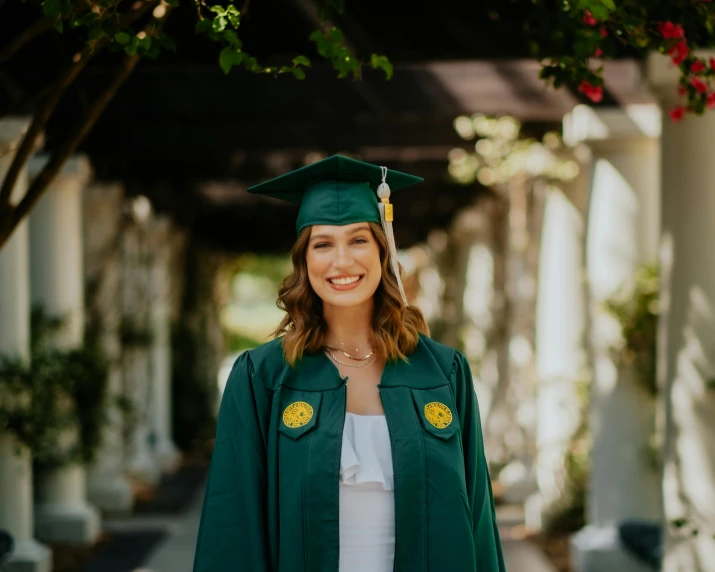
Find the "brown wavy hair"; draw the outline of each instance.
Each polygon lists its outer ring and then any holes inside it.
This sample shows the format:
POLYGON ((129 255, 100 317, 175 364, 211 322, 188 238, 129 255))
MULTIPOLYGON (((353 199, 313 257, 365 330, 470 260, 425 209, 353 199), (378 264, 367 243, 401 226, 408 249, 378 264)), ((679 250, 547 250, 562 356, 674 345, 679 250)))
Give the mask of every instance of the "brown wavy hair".
MULTIPOLYGON (((312 288, 309 280, 306 258, 312 227, 307 227, 301 231, 291 251, 293 270, 283 281, 279 289, 276 305, 287 313, 273 334, 276 337, 284 335, 282 343, 285 359, 293 368, 305 353, 315 353, 322 350, 326 342, 327 326, 324 320, 322 301, 312 288)), ((416 307, 403 304, 397 281, 389 263, 387 239, 380 224, 369 222, 369 227, 379 246, 382 272, 382 277, 374 296, 374 310, 372 320, 372 344, 377 357, 388 361, 400 359, 407 360, 407 356, 413 352, 418 343, 420 333, 429 335, 429 330, 421 311, 416 307)))

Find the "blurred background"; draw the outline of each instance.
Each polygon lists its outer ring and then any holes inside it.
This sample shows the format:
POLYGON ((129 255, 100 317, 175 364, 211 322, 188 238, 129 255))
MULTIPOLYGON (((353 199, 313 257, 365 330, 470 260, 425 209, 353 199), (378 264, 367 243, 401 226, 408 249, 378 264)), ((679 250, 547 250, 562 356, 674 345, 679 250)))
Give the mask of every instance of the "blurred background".
MULTIPOLYGON (((190 571, 218 404, 235 357, 267 340, 283 315, 275 304, 278 285, 289 271, 296 208, 245 193, 250 185, 337 153, 423 177, 424 184, 393 196, 396 238, 410 302, 423 309, 434 338, 465 353, 472 365, 509 572, 637 572, 662 569, 689 572, 715 570, 715 480, 713 332, 715 285, 711 261, 715 124, 710 116, 660 123, 679 78, 658 55, 645 61, 624 56, 604 64, 607 89, 596 104, 576 90, 546 88, 520 31, 528 19, 528 3, 355 2, 336 19, 352 51, 386 53, 395 72, 365 68, 358 81, 338 78, 332 65, 314 64, 302 82, 293 74, 222 73, 215 44, 194 33, 194 4, 182 4, 165 24, 180 49, 154 60, 144 58, 116 90, 87 134, 83 122, 116 77, 117 52, 93 58, 29 146, 23 147, 37 102, 46 101, 76 49, 72 37, 49 31, 0 62, 0 177, 14 177, 6 192, 15 205, 56 163, 56 175, 0 249, 0 526, 14 539, 2 571, 183 572, 190 571), (29 160, 13 173, 13 158, 20 152, 29 160), (79 143, 58 162, 73 136, 79 143)), ((265 64, 314 49, 305 39, 319 20, 313 0, 253 1, 240 37, 265 64)), ((38 18, 35 5, 0 0, 0 54, 38 18)))

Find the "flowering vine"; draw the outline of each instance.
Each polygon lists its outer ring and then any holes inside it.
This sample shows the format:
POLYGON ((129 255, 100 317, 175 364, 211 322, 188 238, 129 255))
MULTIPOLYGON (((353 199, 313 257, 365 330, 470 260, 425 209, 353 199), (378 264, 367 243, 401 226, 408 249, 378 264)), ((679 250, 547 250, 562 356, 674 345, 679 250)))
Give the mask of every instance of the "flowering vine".
POLYGON ((715 58, 701 58, 694 53, 696 48, 713 46, 715 42, 715 6, 711 0, 589 0, 533 0, 536 11, 533 18, 534 24, 538 20, 539 26, 530 26, 532 52, 542 60, 541 77, 556 86, 571 85, 594 103, 602 102, 604 95, 603 69, 599 58, 643 57, 654 50, 667 55, 680 72, 678 92, 683 102, 668 111, 671 119, 677 121, 689 113, 700 115, 708 109, 715 109, 715 58))

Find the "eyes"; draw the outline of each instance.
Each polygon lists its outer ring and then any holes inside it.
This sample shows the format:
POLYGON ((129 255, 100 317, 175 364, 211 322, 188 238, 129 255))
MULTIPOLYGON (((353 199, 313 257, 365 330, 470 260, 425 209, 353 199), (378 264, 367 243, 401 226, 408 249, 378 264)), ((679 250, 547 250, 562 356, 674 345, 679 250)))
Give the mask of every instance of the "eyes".
MULTIPOLYGON (((357 237, 350 241, 350 245, 358 244, 366 244, 370 241, 365 237, 357 237)), ((316 243, 313 247, 315 249, 326 248, 333 245, 331 244, 333 243, 324 241, 316 243)))

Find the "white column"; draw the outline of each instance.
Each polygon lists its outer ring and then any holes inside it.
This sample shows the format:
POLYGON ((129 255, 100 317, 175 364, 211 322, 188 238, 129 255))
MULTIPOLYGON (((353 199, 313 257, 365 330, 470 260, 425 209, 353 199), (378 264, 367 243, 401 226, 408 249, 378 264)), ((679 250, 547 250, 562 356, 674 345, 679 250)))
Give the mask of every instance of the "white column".
MULTIPOLYGON (((51 568, 51 552, 32 537, 34 528, 32 488, 33 484, 31 453, 27 448, 21 446, 11 434, 0 434, 0 529, 6 530, 13 536, 15 548, 6 567, 9 572, 49 572, 51 568)), ((26 220, 18 226, 13 235, 0 251, 0 349, 0 353, 19 357, 27 362, 30 358, 30 341, 29 256, 28 229, 26 220)), ((0 181, 2 181, 12 161, 14 154, 12 150, 29 124, 29 118, 11 118, 0 121, 0 181)), ((13 191, 12 203, 17 204, 27 190, 27 173, 24 169, 13 191)))
POLYGON ((157 484, 161 476, 161 470, 155 454, 155 438, 152 421, 154 394, 152 383, 150 351, 154 336, 151 330, 150 245, 148 239, 148 227, 151 223, 151 206, 144 197, 132 200, 129 209, 133 214, 134 221, 127 224, 122 235, 122 317, 123 323, 122 372, 125 395, 131 399, 134 410, 133 427, 129 428, 130 438, 126 468, 132 477, 149 485, 157 484))
POLYGON ((589 290, 589 338, 593 371, 589 421, 592 437, 592 467, 588 500, 589 524, 572 539, 572 551, 576 572, 597 572, 605 569, 631 572, 651 570, 622 547, 618 539, 618 525, 625 520, 641 520, 658 524, 660 519, 659 471, 648 451, 655 428, 655 399, 637 379, 638 372, 617 362, 613 351, 621 342, 620 324, 605 309, 605 303, 622 288, 632 285, 635 272, 640 265, 656 262, 659 221, 659 198, 660 186, 659 160, 660 110, 655 104, 626 106, 622 109, 593 109, 587 106, 578 106, 564 119, 564 138, 570 144, 587 143, 593 154, 586 245, 586 273, 589 290))
POLYGON ((537 468, 536 473, 541 499, 541 507, 532 499, 528 507, 533 525, 538 525, 537 513, 542 512, 547 516, 563 491, 564 458, 569 444, 581 420, 580 411, 579 383, 583 383, 586 363, 583 340, 586 323, 586 310, 583 281, 583 244, 584 224, 582 214, 562 190, 551 186, 547 192, 542 230, 538 275, 535 336, 536 368, 538 383, 537 416, 537 468))
MULTIPOLYGON (((662 289, 662 310, 659 345, 659 376, 665 413, 663 496, 667 535, 662 571, 667 572, 711 572, 715 561, 715 388, 712 381, 715 376, 715 266, 711 258, 715 239, 715 158, 715 112, 707 111, 704 116, 688 116, 679 123, 664 120, 662 139, 662 223, 660 253, 662 289), (681 518, 688 523, 678 529, 670 524, 681 518)), ((649 80, 667 108, 674 107, 678 73, 663 56, 653 55, 648 63, 649 80)), ((715 56, 715 52, 702 54, 707 58, 715 56)))
MULTIPOLYGON (((71 158, 39 201, 30 216, 31 295, 33 304, 42 305, 49 316, 61 317, 66 321, 54 341, 58 347, 69 349, 83 345, 84 323, 83 253, 82 243, 81 196, 91 172, 88 160, 83 156, 71 158)), ((86 502, 86 475, 84 466, 76 464, 37 475, 35 517, 37 537, 50 542, 86 544, 94 542, 98 538, 100 521, 98 511, 86 502)), ((30 163, 31 172, 38 173, 48 157, 38 157, 30 163)))
POLYGON ((133 492, 129 481, 123 472, 125 455, 123 436, 123 414, 115 404, 116 399, 123 394, 120 333, 121 313, 121 275, 119 242, 122 230, 122 208, 124 192, 120 184, 92 184, 83 192, 85 265, 85 277, 87 284, 93 284, 93 292, 88 296, 87 311, 94 326, 109 365, 107 417, 108 421, 103 430, 102 443, 95 461, 88 471, 88 500, 105 513, 120 514, 130 513, 133 507, 133 492))
POLYGON ((170 305, 171 225, 168 218, 162 216, 154 221, 149 233, 153 251, 153 259, 150 271, 151 305, 150 318, 153 335, 150 353, 153 397, 151 420, 155 437, 155 453, 162 471, 170 472, 176 469, 179 459, 178 451, 172 439, 171 420, 171 375, 172 367, 171 354, 170 305))

